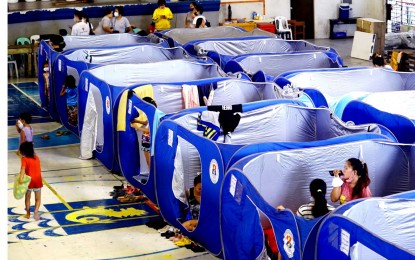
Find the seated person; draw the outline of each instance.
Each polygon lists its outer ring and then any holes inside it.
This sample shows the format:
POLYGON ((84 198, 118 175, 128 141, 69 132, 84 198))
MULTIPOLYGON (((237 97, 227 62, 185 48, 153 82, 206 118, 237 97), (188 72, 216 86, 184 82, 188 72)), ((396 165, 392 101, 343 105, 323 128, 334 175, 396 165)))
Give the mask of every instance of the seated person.
POLYGON ((313 219, 324 215, 335 209, 334 207, 328 204, 326 198, 326 191, 327 189, 325 181, 321 179, 314 179, 310 184, 309 188, 313 201, 310 202, 299 207, 299 208, 296 214, 306 219, 313 219))
POLYGON ((389 65, 386 65, 385 62, 384 57, 380 54, 376 53, 370 58, 372 58, 372 62, 374 67, 379 67, 384 68, 391 69, 393 68, 389 65))
POLYGON ((334 202, 340 201, 340 205, 356 199, 371 197, 372 195, 371 191, 369 187, 371 181, 368 174, 368 169, 367 164, 356 158, 350 158, 345 162, 343 171, 338 169, 334 170, 334 178, 332 183, 333 187, 331 194, 331 201, 334 202), (343 174, 343 178, 339 177, 343 174))
POLYGON ((188 197, 189 209, 188 213, 186 217, 187 220, 181 224, 189 231, 193 231, 196 227, 198 223, 199 214, 200 210, 201 188, 202 188, 201 183, 201 174, 200 174, 195 177, 194 182, 194 187, 190 189, 188 197))

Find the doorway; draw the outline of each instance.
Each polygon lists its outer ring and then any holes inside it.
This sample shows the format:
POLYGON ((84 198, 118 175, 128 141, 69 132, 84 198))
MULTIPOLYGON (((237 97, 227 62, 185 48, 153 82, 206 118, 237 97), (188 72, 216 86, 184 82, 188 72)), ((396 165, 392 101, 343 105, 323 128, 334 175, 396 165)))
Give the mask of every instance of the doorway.
POLYGON ((305 27, 305 38, 308 39, 314 39, 314 0, 291 0, 291 19, 293 20, 304 21, 306 26, 305 27))

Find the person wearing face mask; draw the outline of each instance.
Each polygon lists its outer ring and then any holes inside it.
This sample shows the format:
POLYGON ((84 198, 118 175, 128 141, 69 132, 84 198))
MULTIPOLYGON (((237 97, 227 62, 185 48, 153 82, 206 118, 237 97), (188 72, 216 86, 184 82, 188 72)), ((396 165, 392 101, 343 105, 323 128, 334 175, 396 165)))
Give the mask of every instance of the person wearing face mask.
POLYGON ((356 158, 349 158, 345 163, 343 173, 343 180, 339 176, 341 172, 339 169, 333 170, 334 178, 332 183, 333 187, 331 194, 331 201, 334 202, 340 201, 340 205, 350 201, 361 198, 366 198, 372 196, 369 186, 371 181, 368 175, 368 169, 367 164, 363 162, 356 158))
POLYGON ((95 32, 96 35, 106 34, 110 34, 114 32, 113 24, 112 20, 113 16, 113 12, 112 12, 111 8, 107 7, 104 11, 104 16, 97 27, 94 32, 95 32))
POLYGON ((158 6, 153 13, 152 20, 155 24, 155 30, 157 31, 166 30, 171 28, 170 20, 174 19, 173 18, 173 15, 171 11, 167 6, 166 8, 166 1, 164 0, 158 0, 158 6))
POLYGON ((75 24, 72 27, 71 35, 74 36, 82 36, 89 35, 90 33, 90 28, 89 24, 87 24, 85 19, 86 17, 83 12, 79 11, 75 11, 74 16, 74 20, 75 24))
POLYGON ((20 139, 19 144, 21 144, 24 142, 33 142, 33 130, 30 124, 32 120, 32 116, 29 112, 24 112, 19 115, 17 122, 16 120, 16 129, 20 136, 20 139))
POLYGON ((196 2, 191 2, 189 5, 190 11, 186 14, 185 21, 185 28, 194 28, 193 20, 195 16, 195 12, 196 2))
POLYGON ((44 95, 46 99, 46 107, 48 107, 49 101, 49 75, 50 75, 49 71, 49 67, 48 60, 45 60, 43 63, 43 71, 44 89, 44 95))
POLYGON ((114 32, 125 33, 127 33, 131 31, 132 29, 132 27, 129 21, 126 17, 123 16, 124 12, 124 8, 122 6, 119 6, 115 7, 113 15, 114 17, 113 22, 114 28, 114 32))

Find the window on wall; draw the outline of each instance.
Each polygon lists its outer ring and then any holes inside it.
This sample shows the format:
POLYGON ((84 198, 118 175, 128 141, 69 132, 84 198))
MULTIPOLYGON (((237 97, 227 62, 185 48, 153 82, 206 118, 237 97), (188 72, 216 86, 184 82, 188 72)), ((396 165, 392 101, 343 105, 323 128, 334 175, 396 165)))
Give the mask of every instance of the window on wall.
POLYGON ((396 32, 405 31, 407 30, 402 30, 402 26, 415 26, 415 0, 397 1, 399 0, 389 0, 387 1, 390 13, 390 20, 388 20, 387 29, 388 32, 396 32))

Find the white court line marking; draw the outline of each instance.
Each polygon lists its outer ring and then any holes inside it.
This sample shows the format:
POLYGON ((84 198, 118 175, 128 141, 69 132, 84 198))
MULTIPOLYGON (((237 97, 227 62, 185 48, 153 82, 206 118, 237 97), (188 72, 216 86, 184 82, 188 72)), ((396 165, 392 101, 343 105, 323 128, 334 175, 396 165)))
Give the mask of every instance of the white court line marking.
POLYGON ((30 96, 23 91, 13 83, 10 83, 10 84, 23 94, 25 96, 30 99, 30 100, 36 104, 42 109, 46 111, 41 105, 42 104, 40 104, 30 96))

